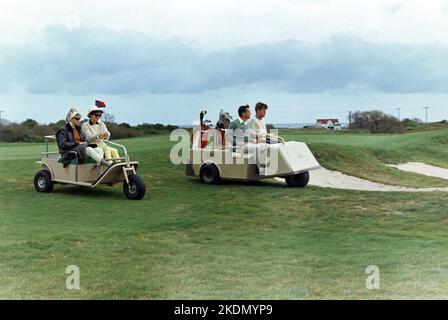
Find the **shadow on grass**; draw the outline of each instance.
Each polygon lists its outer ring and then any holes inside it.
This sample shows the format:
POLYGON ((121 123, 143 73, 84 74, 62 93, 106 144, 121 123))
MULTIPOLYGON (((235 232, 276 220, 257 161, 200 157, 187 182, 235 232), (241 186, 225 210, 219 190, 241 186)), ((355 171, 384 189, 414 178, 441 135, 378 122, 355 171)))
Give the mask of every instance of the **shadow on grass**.
MULTIPOLYGON (((250 181, 230 180, 222 180, 217 184, 213 186, 248 186, 269 187, 275 187, 286 188, 288 187, 284 184, 279 183, 272 180, 260 180, 250 181)), ((208 185, 203 183, 198 179, 191 179, 191 183, 195 185, 207 186, 208 185)))
POLYGON ((55 185, 55 186, 52 192, 54 194, 58 194, 78 196, 80 195, 94 198, 103 197, 118 199, 120 196, 126 199, 122 191, 122 186, 117 186, 113 188, 111 187, 101 187, 97 188, 85 187, 69 185, 55 185), (116 192, 121 190, 121 193, 116 192))

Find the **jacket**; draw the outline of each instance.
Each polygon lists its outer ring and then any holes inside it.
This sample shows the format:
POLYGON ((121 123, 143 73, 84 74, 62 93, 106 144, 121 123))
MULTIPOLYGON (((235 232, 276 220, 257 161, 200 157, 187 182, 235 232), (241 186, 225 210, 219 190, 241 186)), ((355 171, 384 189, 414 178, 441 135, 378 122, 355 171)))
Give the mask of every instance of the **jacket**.
POLYGON ((227 140, 235 147, 236 146, 241 142, 247 143, 249 141, 248 132, 247 133, 248 128, 246 124, 242 122, 240 118, 238 118, 231 122, 229 126, 229 130, 226 135, 227 140))
MULTIPOLYGON (((82 164, 85 160, 85 149, 87 148, 87 144, 78 145, 75 141, 73 129, 69 122, 64 127, 58 130, 56 134, 57 142, 62 158, 64 169, 69 164, 72 159, 76 159, 76 156, 72 153, 68 153, 71 151, 76 151, 78 155, 78 162, 82 164)), ((86 138, 84 134, 79 126, 76 126, 77 129, 80 136, 81 142, 86 142, 86 138)))

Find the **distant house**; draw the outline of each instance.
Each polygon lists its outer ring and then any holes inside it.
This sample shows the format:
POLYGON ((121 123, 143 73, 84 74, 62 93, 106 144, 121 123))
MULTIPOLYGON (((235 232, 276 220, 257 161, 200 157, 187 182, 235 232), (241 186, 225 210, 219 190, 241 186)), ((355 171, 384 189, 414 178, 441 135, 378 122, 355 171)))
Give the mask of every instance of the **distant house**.
POLYGON ((338 119, 317 119, 315 127, 317 128, 331 130, 340 130, 341 128, 341 124, 340 124, 338 119))

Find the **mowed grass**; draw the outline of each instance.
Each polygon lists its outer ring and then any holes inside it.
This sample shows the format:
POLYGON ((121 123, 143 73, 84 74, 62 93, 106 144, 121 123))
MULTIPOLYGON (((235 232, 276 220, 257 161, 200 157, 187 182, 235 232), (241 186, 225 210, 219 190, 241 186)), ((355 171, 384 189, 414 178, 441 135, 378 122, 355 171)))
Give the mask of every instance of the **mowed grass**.
MULTIPOLYGON (((171 164, 169 154, 172 143, 166 135, 121 141, 127 145, 133 158, 141 162, 140 173, 148 185, 147 196, 141 201, 130 201, 125 199, 120 186, 91 189, 56 185, 52 194, 38 194, 33 187, 33 177, 40 167, 34 163, 43 149, 41 145, 0 144, 0 298, 71 299, 325 299, 448 298, 448 219, 446 215, 448 200, 445 193, 376 193, 317 188, 291 189, 270 180, 250 184, 228 183, 217 186, 206 186, 184 175, 184 167, 171 164), (70 291, 65 288, 65 268, 76 264, 81 270, 81 290, 70 291), (367 290, 365 270, 370 264, 380 267, 381 290, 367 290)), ((428 143, 444 144, 445 132, 419 133, 414 136, 308 135, 298 132, 284 132, 289 139, 308 142, 322 163, 344 168, 345 152, 357 151, 357 162, 345 169, 352 174, 371 160, 361 158, 366 154, 376 154, 375 161, 381 162, 380 149, 398 155, 391 161, 414 160, 411 141, 419 141, 422 148, 415 151, 421 157, 428 143), (335 152, 341 152, 341 157, 333 158, 335 152)), ((424 179, 418 175, 406 174, 404 179, 411 184, 421 179, 427 184, 440 181, 424 179)), ((440 154, 426 156, 435 163, 446 165, 440 154)))
POLYGON ((432 165, 448 168, 448 130, 444 130, 395 135, 383 135, 316 132, 310 133, 305 130, 286 131, 281 134, 288 139, 299 140, 308 143, 315 156, 323 166, 329 169, 340 171, 355 176, 373 181, 391 185, 398 185, 410 187, 448 187, 447 180, 409 173, 385 166, 385 164, 393 164, 404 163, 409 161, 422 162, 432 165))

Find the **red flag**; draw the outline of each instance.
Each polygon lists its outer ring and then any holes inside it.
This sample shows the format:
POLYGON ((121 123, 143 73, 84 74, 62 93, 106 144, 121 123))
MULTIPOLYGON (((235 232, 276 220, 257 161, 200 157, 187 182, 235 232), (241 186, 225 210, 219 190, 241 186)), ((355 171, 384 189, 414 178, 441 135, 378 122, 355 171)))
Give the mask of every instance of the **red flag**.
POLYGON ((95 100, 95 106, 99 108, 104 108, 106 107, 106 103, 102 101, 98 100, 95 100))

